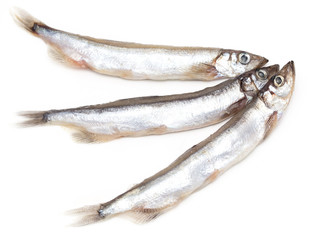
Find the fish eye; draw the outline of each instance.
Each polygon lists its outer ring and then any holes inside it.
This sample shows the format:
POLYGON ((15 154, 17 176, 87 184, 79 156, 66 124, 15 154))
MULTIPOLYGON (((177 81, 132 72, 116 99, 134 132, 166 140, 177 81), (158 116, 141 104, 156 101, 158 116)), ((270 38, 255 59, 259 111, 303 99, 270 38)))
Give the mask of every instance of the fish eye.
POLYGON ((239 61, 240 63, 245 65, 249 63, 250 61, 250 55, 247 53, 243 53, 245 52, 239 54, 239 61))
POLYGON ((256 74, 257 74, 258 79, 265 80, 267 79, 268 75, 268 73, 264 70, 258 70, 256 74))
POLYGON ((281 87, 284 83, 284 77, 280 75, 279 75, 275 77, 274 80, 274 85, 277 87, 281 87))

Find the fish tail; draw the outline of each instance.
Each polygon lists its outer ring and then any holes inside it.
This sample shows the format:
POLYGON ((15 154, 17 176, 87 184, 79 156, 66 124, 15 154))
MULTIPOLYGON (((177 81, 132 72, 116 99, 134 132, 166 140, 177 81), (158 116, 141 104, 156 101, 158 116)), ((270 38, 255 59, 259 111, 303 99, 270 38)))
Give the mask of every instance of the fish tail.
POLYGON ((80 208, 74 209, 66 212, 67 215, 73 216, 77 216, 80 218, 74 223, 70 225, 74 227, 85 226, 91 224, 93 224, 105 219, 105 217, 100 215, 99 211, 101 207, 100 203, 96 205, 87 206, 80 208))
POLYGON ((136 207, 129 209, 119 210, 117 213, 115 208, 111 208, 112 204, 116 204, 115 199, 106 203, 97 205, 87 206, 80 208, 68 211, 67 214, 70 215, 75 215, 79 217, 78 221, 70 226, 83 226, 96 223, 116 216, 123 216, 138 224, 141 224, 149 222, 153 220, 169 209, 165 208, 156 209, 146 208, 143 206, 136 207))
POLYGON ((34 35, 40 38, 44 41, 49 45, 49 56, 58 62, 74 67, 79 68, 86 68, 91 67, 83 60, 76 60, 67 55, 63 51, 61 46, 63 42, 57 43, 53 43, 49 41, 49 37, 43 35, 39 31, 41 28, 48 29, 51 31, 62 32, 52 28, 48 26, 39 20, 34 17, 24 10, 15 7, 11 9, 11 14, 16 23, 23 28, 34 35))
POLYGON ((47 111, 30 111, 20 112, 17 114, 25 119, 25 120, 17 125, 21 127, 27 127, 42 126, 48 123, 52 125, 56 125, 64 127, 70 130, 70 134, 71 133, 74 140, 79 143, 97 143, 110 141, 115 139, 121 137, 116 135, 109 135, 93 133, 84 128, 68 122, 64 121, 54 121, 52 115, 57 111, 51 110, 47 111))
POLYGON ((12 8, 10 12, 13 18, 17 24, 29 32, 35 35, 39 35, 38 34, 35 30, 39 27, 37 26, 47 26, 39 20, 35 18, 25 11, 19 8, 15 7, 13 8, 12 8))
POLYGON ((46 124, 48 121, 48 112, 46 111, 37 111, 33 112, 20 112, 18 115, 28 119, 23 122, 19 124, 20 126, 25 127, 30 127, 42 125, 46 124))
POLYGON ((121 211, 117 212, 116 209, 112 208, 112 205, 116 203, 117 199, 113 199, 113 200, 106 202, 107 203, 92 205, 86 206, 68 211, 66 214, 72 216, 76 216, 80 219, 70 226, 83 226, 96 223, 100 221, 105 220, 119 214, 123 213, 123 211, 121 211))

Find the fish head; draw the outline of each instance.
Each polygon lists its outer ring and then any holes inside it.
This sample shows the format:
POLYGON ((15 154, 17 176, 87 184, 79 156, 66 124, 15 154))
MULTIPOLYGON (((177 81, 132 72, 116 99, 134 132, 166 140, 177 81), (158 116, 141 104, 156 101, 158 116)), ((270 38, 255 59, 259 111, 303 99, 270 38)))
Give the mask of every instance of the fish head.
POLYGON ((235 77, 243 73, 251 70, 257 68, 261 67, 267 63, 268 61, 266 58, 247 52, 231 50, 223 49, 216 58, 215 61, 215 67, 218 72, 224 77, 235 77))
POLYGON ((294 62, 290 61, 278 72, 273 76, 271 78, 268 82, 259 93, 259 97, 260 97, 267 107, 278 113, 279 117, 289 104, 292 94, 294 90, 295 80, 295 73, 294 62))
POLYGON ((279 66, 280 65, 276 64, 267 67, 257 68, 244 73, 238 77, 238 79, 241 85, 241 90, 247 95, 252 97, 257 95, 258 93, 279 70, 279 66))

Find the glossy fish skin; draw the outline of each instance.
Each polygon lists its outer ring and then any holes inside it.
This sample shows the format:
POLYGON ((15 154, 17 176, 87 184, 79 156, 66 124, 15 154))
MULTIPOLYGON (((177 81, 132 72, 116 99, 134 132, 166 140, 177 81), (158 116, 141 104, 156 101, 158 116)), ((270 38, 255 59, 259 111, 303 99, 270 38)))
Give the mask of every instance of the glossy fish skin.
POLYGON ((34 18, 24 11, 19 9, 15 9, 12 14, 17 23, 27 30, 47 43, 52 50, 54 56, 63 61, 84 68, 88 68, 99 73, 128 79, 175 80, 188 80, 192 79, 205 80, 214 80, 237 76, 245 72, 264 65, 268 60, 263 57, 249 53, 241 51, 213 48, 161 46, 103 40, 78 35, 51 28, 34 18))
POLYGON ((133 137, 157 134, 161 134, 189 130, 203 127, 217 123, 241 110, 258 92, 267 82, 269 78, 277 72, 279 68, 278 64, 268 67, 252 70, 235 78, 224 82, 214 87, 209 87, 197 92, 165 96, 134 98, 121 100, 106 104, 82 107, 72 109, 56 110, 52 110, 44 112, 34 112, 21 114, 30 119, 23 124, 26 125, 32 125, 45 124, 60 125, 69 127, 75 130, 74 136, 77 140, 85 142, 94 142, 107 141, 122 137, 133 137), (261 79, 258 74, 266 74, 261 79))
POLYGON ((80 213, 85 215, 79 224, 84 225, 122 214, 127 214, 139 221, 148 221, 172 208, 191 194, 207 185, 231 167, 242 160, 258 145, 264 140, 276 125, 277 121, 280 119, 290 100, 294 87, 295 74, 293 62, 289 62, 278 72, 244 110, 236 115, 212 135, 198 144, 189 149, 168 167, 122 194, 107 203, 74 210, 73 213, 80 213), (277 83, 283 82, 282 86, 276 87, 277 83), (280 76, 285 79, 282 81, 276 78, 280 76))

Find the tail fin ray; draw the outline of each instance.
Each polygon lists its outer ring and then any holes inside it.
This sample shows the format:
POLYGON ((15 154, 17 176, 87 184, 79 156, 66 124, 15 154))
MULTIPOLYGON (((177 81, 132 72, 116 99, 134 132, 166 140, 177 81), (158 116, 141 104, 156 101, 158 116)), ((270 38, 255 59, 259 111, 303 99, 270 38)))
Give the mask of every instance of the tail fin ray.
POLYGON ((46 25, 39 20, 35 18, 25 11, 19 8, 15 8, 17 7, 11 9, 11 14, 16 23, 23 28, 28 31, 36 35, 37 35, 36 31, 36 27, 39 25, 44 26, 46 25))
POLYGON ((74 227, 85 226, 91 224, 93 224, 105 219, 105 217, 101 216, 100 216, 99 212, 98 212, 100 208, 100 204, 96 205, 87 206, 83 207, 67 211, 66 214, 69 215, 76 216, 80 219, 74 223, 70 225, 74 227))
MULTIPOLYGON (((67 214, 70 215, 75 215, 80 219, 70 226, 83 226, 100 222, 100 221, 116 216, 124 216, 129 219, 138 224, 143 224, 152 221, 166 211, 166 209, 155 209, 139 208, 135 208, 128 211, 116 213, 112 214, 113 213, 105 213, 101 212, 102 205, 98 204, 98 205, 87 206, 80 208, 68 211, 67 214)), ((106 205, 110 205, 111 201, 105 204, 106 205)))
POLYGON ((70 225, 74 227, 85 226, 87 225, 96 223, 104 219, 104 217, 100 216, 98 212, 99 208, 100 210, 100 206, 99 204, 97 205, 93 205, 71 210, 65 213, 68 215, 74 215, 79 217, 79 220, 72 224, 70 225))
POLYGON ((25 127, 30 127, 42 125, 48 122, 46 111, 35 111, 33 112, 20 112, 19 115, 25 118, 27 118, 27 120, 19 124, 20 126, 25 127))

